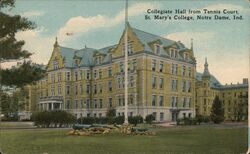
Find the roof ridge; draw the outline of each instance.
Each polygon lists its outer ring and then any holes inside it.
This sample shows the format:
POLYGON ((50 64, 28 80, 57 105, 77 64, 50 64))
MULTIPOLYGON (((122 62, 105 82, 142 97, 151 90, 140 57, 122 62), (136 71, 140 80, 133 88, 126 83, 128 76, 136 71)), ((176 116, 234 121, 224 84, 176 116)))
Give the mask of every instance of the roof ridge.
POLYGON ((77 49, 71 48, 69 47, 59 46, 60 48, 64 48, 74 50, 79 50, 77 49))
POLYGON ((158 37, 159 37, 163 39, 170 40, 168 41, 179 42, 177 41, 176 41, 166 38, 162 36, 151 33, 145 31, 132 27, 131 28, 145 33, 148 34, 158 37))

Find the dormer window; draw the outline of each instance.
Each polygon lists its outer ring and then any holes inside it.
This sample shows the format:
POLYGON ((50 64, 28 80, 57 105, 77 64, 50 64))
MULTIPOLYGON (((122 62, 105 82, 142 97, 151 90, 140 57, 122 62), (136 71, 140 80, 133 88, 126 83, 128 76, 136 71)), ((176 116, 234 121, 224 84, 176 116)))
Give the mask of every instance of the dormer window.
POLYGON ((97 65, 102 63, 102 59, 101 56, 97 56, 99 57, 96 57, 96 63, 97 65))
POLYGON ((54 60, 53 64, 54 70, 59 69, 59 65, 58 60, 54 60))
POLYGON ((159 44, 155 44, 154 47, 154 53, 158 55, 160 54, 160 45, 159 44))
MULTIPOLYGON (((127 51, 128 49, 128 55, 133 54, 133 46, 132 42, 128 42, 128 46, 127 51)), ((125 45, 123 43, 123 53, 125 53, 125 45)))
POLYGON ((177 49, 170 49, 170 56, 173 58, 178 58, 178 53, 177 49))
POLYGON ((76 59, 74 61, 74 66, 77 67, 79 66, 79 61, 80 60, 76 59))
POLYGON ((188 53, 184 53, 183 56, 184 60, 187 61, 188 61, 189 56, 188 53))

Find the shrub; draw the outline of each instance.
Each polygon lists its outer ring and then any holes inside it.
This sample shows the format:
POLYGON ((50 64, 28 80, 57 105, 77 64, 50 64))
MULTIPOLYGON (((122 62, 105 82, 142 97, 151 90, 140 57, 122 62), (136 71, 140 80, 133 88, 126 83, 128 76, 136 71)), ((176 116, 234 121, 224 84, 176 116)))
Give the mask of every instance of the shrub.
POLYGON ((116 110, 115 109, 111 109, 107 111, 106 116, 107 117, 115 117, 116 115, 116 110))
POLYGON ((143 123, 143 118, 140 116, 136 116, 132 117, 129 117, 128 119, 129 123, 134 125, 135 126, 140 123, 143 123))
POLYGON ((152 123, 155 118, 152 114, 150 114, 146 116, 145 120, 147 124, 152 124, 152 123))
POLYGON ((68 126, 68 125, 76 122, 76 117, 69 113, 65 111, 44 111, 40 112, 32 113, 31 120, 35 122, 35 126, 36 125, 39 127, 58 127, 56 126, 62 127, 64 124, 64 126, 68 126))
POLYGON ((205 123, 209 123, 211 120, 209 116, 203 116, 203 122, 205 123))
POLYGON ((91 125, 91 124, 95 123, 95 118, 91 117, 81 117, 83 118, 78 118, 77 121, 77 123, 82 124, 87 124, 91 125))
POLYGON ((196 120, 199 125, 201 125, 199 124, 203 122, 203 116, 201 115, 196 115, 196 120))
POLYGON ((114 118, 114 122, 113 125, 114 123, 120 125, 124 123, 125 117, 123 116, 118 116, 114 118))

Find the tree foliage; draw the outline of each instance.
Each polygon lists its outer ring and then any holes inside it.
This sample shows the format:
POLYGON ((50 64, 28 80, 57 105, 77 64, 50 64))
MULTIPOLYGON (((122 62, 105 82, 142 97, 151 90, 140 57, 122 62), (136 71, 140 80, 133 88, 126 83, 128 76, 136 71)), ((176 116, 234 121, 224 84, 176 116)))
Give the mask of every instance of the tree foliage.
POLYGON ((42 65, 40 65, 30 62, 32 61, 26 61, 28 62, 24 62, 22 65, 13 67, 10 69, 8 69, 2 70, 2 84, 5 85, 11 86, 16 85, 14 86, 22 87, 27 84, 29 84, 42 78, 45 74, 45 70, 42 65))
POLYGON ((2 11, 3 7, 4 8, 14 7, 14 0, 1 0, 0 3, 0 30, 0 57, 1 62, 8 60, 17 60, 30 57, 31 53, 26 50, 23 50, 22 48, 25 42, 21 40, 16 40, 15 35, 17 32, 22 31, 33 29, 35 28, 35 24, 27 19, 27 18, 22 17, 19 15, 9 15, 2 11))
POLYGON ((213 102, 213 103, 210 116, 212 121, 217 124, 218 123, 220 123, 224 121, 224 111, 222 102, 220 101, 218 96, 216 96, 213 102))

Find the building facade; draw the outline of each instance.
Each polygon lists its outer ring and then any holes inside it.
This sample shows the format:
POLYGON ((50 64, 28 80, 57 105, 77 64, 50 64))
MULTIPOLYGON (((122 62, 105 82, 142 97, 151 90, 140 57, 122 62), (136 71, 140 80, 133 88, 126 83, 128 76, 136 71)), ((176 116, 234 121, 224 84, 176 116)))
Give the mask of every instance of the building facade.
POLYGON ((224 113, 225 120, 245 120, 247 119, 248 111, 248 79, 243 79, 242 83, 222 85, 213 75, 209 73, 207 60, 206 59, 204 66, 204 70, 203 74, 199 73, 196 74, 196 108, 196 113, 202 115, 206 116, 210 116, 212 106, 215 96, 219 96, 220 101, 223 103, 224 113))
POLYGON ((149 114, 153 114, 156 121, 168 121, 175 120, 184 116, 192 118, 195 114, 195 90, 196 62, 192 48, 188 49, 181 43, 139 30, 128 25, 118 43, 118 44, 100 49, 95 49, 86 47, 80 50, 62 47, 55 41, 54 48, 47 67, 47 76, 32 86, 33 92, 35 89, 36 100, 33 102, 36 106, 36 110, 66 110, 74 114, 78 117, 90 116, 97 117, 105 116, 108 109, 115 108, 117 115, 124 115, 124 50, 124 33, 128 31, 128 116, 140 115, 145 118, 149 114))

